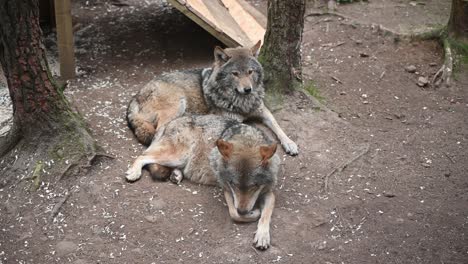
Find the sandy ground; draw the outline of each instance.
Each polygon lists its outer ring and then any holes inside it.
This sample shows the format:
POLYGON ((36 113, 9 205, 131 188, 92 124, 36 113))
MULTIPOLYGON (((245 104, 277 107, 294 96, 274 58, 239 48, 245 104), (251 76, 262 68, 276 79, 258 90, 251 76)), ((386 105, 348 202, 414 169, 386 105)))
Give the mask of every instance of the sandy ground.
MULTIPOLYGON (((436 42, 399 42, 369 26, 363 26, 351 21, 328 16, 307 17, 303 41, 304 73, 318 90, 324 104, 336 112, 332 113, 314 107, 306 96, 297 92, 286 98, 284 106, 274 113, 281 125, 300 147, 300 155, 296 158, 282 155, 282 166, 276 191, 277 201, 272 221, 272 247, 265 252, 256 251, 251 245, 256 224, 236 224, 231 221, 219 189, 185 182, 179 186, 166 182, 155 182, 146 177, 133 184, 124 181, 123 176, 129 164, 144 148, 135 141, 125 122, 125 108, 133 94, 156 75, 165 71, 207 66, 211 63, 213 47, 221 44, 163 1, 128 1, 129 6, 117 7, 105 1, 74 1, 73 11, 78 27, 76 35, 79 77, 68 86, 66 94, 78 111, 82 113, 98 143, 115 159, 99 159, 86 175, 43 184, 37 192, 29 192, 28 171, 20 172, 11 179, 0 179, 0 263, 273 263, 468 263, 467 225, 468 221, 467 137, 468 133, 467 69, 458 69, 454 86, 447 88, 420 87, 415 84, 419 76, 431 76, 442 62, 442 49, 436 42), (407 73, 404 68, 410 65, 416 66, 417 73, 407 73), (63 203, 57 215, 51 216, 55 206, 63 203), (328 190, 323 189, 328 177, 328 190)), ((419 1, 425 4, 413 6, 409 1, 391 1, 375 0, 338 7, 340 11, 361 20, 383 24, 396 30, 413 27, 417 24, 427 28, 447 20, 450 1, 419 1)), ((265 1, 250 1, 264 12, 265 1)))

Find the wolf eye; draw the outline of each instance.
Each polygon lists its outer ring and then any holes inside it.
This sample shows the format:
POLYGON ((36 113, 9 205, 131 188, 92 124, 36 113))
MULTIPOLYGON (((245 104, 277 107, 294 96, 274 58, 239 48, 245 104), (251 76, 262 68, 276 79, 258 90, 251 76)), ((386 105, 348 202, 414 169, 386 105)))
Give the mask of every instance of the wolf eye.
POLYGON ((237 71, 233 71, 232 74, 237 77, 239 76, 239 72, 237 71))
POLYGON ((253 70, 251 69, 249 69, 248 72, 249 75, 253 73, 253 70))

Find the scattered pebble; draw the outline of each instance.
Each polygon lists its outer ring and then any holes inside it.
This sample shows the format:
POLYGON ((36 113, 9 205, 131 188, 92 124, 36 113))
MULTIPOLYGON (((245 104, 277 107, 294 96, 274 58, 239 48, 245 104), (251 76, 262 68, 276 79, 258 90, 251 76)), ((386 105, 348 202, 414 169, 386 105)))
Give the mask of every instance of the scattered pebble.
POLYGON ((410 66, 405 67, 405 70, 410 73, 415 73, 417 69, 416 66, 412 65, 408 65, 410 66))
POLYGON ((421 87, 424 87, 428 85, 429 83, 428 79, 426 77, 422 77, 422 76, 418 78, 417 85, 421 87))

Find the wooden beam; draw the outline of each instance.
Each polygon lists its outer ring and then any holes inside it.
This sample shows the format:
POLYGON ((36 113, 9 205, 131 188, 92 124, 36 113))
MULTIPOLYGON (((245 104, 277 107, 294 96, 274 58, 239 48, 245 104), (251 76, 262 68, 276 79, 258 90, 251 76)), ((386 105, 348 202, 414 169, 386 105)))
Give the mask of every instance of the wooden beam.
POLYGON ((256 10, 243 0, 169 0, 167 1, 188 17, 226 45, 226 46, 231 47, 245 46, 248 47, 254 44, 259 40, 263 39, 265 33, 266 19, 261 13, 256 10))
POLYGON ((60 70, 60 74, 63 79, 73 79, 75 76, 75 64, 74 49, 73 32, 71 12, 71 5, 70 0, 55 0, 55 9, 56 25, 58 48, 59 54, 60 70))

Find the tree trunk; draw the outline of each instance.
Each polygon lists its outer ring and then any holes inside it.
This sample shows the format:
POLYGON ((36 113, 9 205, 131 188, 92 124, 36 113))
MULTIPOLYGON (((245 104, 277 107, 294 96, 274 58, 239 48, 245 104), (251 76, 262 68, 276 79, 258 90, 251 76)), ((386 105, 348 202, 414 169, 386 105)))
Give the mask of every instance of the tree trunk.
POLYGON ((63 124, 63 118, 69 113, 69 106, 63 95, 53 81, 49 71, 44 49, 42 43, 42 33, 39 24, 38 2, 33 0, 22 1, 6 0, 0 11, 0 30, 1 42, 0 61, 6 76, 9 90, 13 105, 14 124, 19 127, 22 136, 29 136, 31 132, 35 134, 39 131, 56 129, 58 124, 63 124))
POLYGON ((449 36, 453 37, 467 41, 468 39, 468 0, 453 0, 452 5, 451 14, 448 26, 449 36))
POLYGON ((265 71, 265 83, 267 90, 284 93, 291 91, 295 88, 302 86, 301 46, 304 23, 304 17, 306 2, 305 0, 291 0, 287 1, 281 0, 268 0, 268 15, 267 28, 265 36, 265 42, 261 50, 259 59, 263 66, 265 71))
MULTIPOLYGON (((55 158, 55 165, 59 165, 58 159, 64 162, 62 166, 69 167, 70 163, 80 164, 84 158, 94 157, 95 145, 90 135, 86 130, 81 117, 72 111, 60 88, 55 83, 49 70, 42 41, 42 33, 39 23, 39 9, 37 0, 0 0, 0 62, 5 74, 13 106, 13 138, 20 139, 23 147, 17 147, 18 154, 27 157, 32 154, 38 159, 28 163, 38 162, 37 165, 55 158), (27 152, 21 153, 24 149, 27 152)), ((13 161, 12 166, 17 163, 13 161)))

